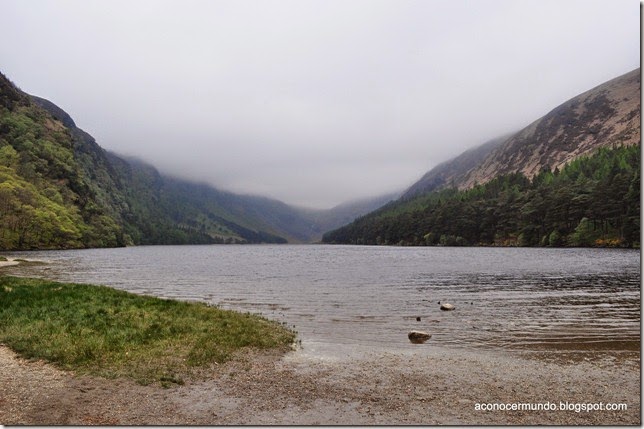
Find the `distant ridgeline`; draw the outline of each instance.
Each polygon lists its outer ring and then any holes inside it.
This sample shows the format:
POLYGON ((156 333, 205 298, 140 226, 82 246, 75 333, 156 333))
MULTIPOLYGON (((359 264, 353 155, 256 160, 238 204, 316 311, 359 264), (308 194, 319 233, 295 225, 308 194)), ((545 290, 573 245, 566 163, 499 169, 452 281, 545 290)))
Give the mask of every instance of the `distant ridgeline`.
MULTIPOLYGON (((323 235, 324 243, 429 245, 638 246, 640 226, 640 72, 636 70, 571 99, 518 133, 491 141, 429 171, 400 198, 342 228, 323 235)), ((88 134, 77 127, 71 117, 52 102, 23 93, 0 73, 0 250, 111 247, 138 244, 283 243, 315 241, 326 232, 380 206, 394 196, 383 196, 322 211, 298 209, 272 199, 223 192, 205 184, 197 184, 165 176, 148 164, 108 153, 88 134)))
POLYGON ((124 159, 103 150, 90 135, 76 127, 73 120, 62 110, 49 101, 24 94, 0 73, 0 250, 108 247, 136 244, 233 243, 259 242, 282 243, 286 241, 277 225, 299 222, 291 220, 288 205, 266 199, 236 195, 162 176, 152 167, 143 163, 124 159), (273 225, 259 217, 270 203, 274 206, 271 212, 273 225))
POLYGON ((219 190, 209 185, 195 183, 163 175, 150 165, 138 160, 115 155, 102 149, 91 135, 78 128, 67 113, 50 101, 24 93, 0 73, 0 250, 80 248, 154 244, 277 243, 318 241, 324 232, 342 225, 381 206, 395 196, 387 195, 339 205, 329 210, 311 210, 290 206, 280 201, 259 196, 241 195, 219 190))
POLYGON ((483 185, 479 185, 467 190, 446 189, 410 199, 393 202, 374 212, 355 221, 351 224, 324 235, 323 241, 327 243, 369 244, 426 245, 577 246, 617 246, 624 247, 639 246, 640 234, 640 145, 612 149, 601 148, 594 155, 577 159, 560 170, 544 171, 530 180, 519 172, 498 177, 483 185))
POLYGON ((566 102, 517 133, 490 141, 432 169, 416 183, 399 199, 339 229, 326 233, 322 240, 327 243, 417 245, 578 246, 638 247, 640 238, 640 70, 637 69, 590 90, 566 102))

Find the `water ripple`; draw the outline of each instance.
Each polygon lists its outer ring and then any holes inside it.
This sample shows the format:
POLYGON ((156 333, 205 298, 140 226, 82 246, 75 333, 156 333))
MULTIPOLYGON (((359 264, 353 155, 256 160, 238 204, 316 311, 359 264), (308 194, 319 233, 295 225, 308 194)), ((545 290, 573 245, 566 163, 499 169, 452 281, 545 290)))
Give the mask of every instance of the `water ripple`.
POLYGON ((597 249, 405 248, 345 246, 262 246, 166 246, 38 252, 16 252, 6 256, 49 261, 46 265, 8 267, 2 272, 71 281, 104 284, 134 292, 181 299, 198 300, 226 308, 259 313, 296 327, 304 342, 332 344, 361 344, 379 347, 412 348, 405 335, 411 329, 425 330, 433 334, 429 346, 537 352, 627 352, 640 350, 640 251, 597 249), (456 311, 440 312, 438 301, 448 301, 456 306, 456 311))

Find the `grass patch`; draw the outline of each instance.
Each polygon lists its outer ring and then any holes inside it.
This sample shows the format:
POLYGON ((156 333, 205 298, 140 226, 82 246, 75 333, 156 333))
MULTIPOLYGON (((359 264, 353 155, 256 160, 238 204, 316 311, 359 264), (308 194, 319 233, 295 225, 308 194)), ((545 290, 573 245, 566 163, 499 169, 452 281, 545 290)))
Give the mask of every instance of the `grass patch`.
POLYGON ((258 316, 219 309, 205 304, 184 302, 137 295, 102 286, 61 283, 45 280, 1 276, 0 281, 0 340, 24 357, 42 359, 51 362, 64 369, 111 378, 124 376, 132 378, 142 384, 158 382, 163 385, 178 384, 195 369, 230 360, 235 352, 245 348, 257 348, 262 349, 286 347, 294 341, 295 334, 281 325, 258 316))
POLYGON ((2 256, 0 256, 0 262, 5 262, 9 260, 5 257, 3 256, 2 256))

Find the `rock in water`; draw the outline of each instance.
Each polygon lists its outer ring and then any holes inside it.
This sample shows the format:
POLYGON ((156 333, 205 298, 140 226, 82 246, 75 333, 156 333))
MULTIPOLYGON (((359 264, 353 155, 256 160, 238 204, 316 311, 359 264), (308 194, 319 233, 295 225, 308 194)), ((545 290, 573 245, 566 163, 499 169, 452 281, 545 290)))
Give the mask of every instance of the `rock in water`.
POLYGON ((443 303, 442 305, 441 303, 440 309, 444 311, 450 311, 455 309, 455 306, 451 304, 447 303, 443 303))
POLYGON ((431 338, 431 335, 425 332, 419 331, 411 331, 408 333, 408 337, 411 342, 417 344, 421 344, 425 342, 431 338))

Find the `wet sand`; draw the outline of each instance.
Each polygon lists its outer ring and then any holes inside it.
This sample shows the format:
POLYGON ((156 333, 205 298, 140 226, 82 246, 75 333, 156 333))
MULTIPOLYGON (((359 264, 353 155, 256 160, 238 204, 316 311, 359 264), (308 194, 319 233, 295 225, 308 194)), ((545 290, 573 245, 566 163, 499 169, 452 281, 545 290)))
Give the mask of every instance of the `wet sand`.
POLYGON ((323 356, 306 349, 284 355, 251 353, 234 362, 206 370, 184 385, 165 389, 159 386, 141 386, 127 380, 109 380, 64 372, 41 362, 31 362, 21 359, 5 346, 0 346, 0 423, 7 425, 143 425, 222 425, 291 425, 395 425, 406 424, 429 425, 511 424, 516 425, 640 425, 640 371, 638 358, 555 363, 503 354, 433 349, 431 353, 359 352, 351 355, 323 356), (546 403, 626 403, 626 411, 476 411, 476 403, 546 403))
POLYGON ((0 268, 10 266, 18 265, 20 262, 13 259, 15 258, 7 258, 6 257, 7 261, 0 261, 0 268))

